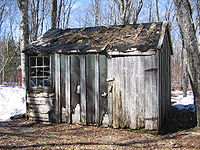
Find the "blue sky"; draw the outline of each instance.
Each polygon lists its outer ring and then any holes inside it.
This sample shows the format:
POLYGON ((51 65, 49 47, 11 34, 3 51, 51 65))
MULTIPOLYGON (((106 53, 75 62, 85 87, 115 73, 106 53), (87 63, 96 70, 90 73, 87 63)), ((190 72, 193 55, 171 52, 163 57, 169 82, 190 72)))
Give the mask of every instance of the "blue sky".
MULTIPOLYGON (((72 8, 72 13, 70 19, 70 26, 68 27, 82 27, 83 25, 80 21, 81 19, 85 19, 83 18, 88 16, 87 15, 86 10, 87 12, 90 8, 90 3, 95 0, 73 0, 75 1, 74 6, 73 10, 72 8)), ((13 0, 9 1, 13 4, 12 9, 11 7, 12 11, 11 17, 12 15, 12 25, 13 31, 14 29, 13 35, 16 40, 19 38, 19 26, 20 20, 19 11, 16 2, 16 0, 13 0), (14 14, 13 12, 14 10, 14 14)), ((142 10, 140 14, 138 22, 147 22, 148 20, 148 4, 149 0, 144 0, 144 5, 142 10)), ((0 34, 1 38, 6 34, 8 34, 10 30, 10 21, 9 17, 6 17, 3 25, 3 29, 2 29, 0 34)), ((173 0, 160 0, 159 3, 159 7, 160 13, 163 22, 163 17, 165 10, 166 6, 170 5, 168 3, 173 0)), ((46 30, 49 29, 50 23, 50 19, 47 20, 48 24, 46 26, 46 30)), ((106 8, 104 6, 100 9, 105 12, 107 10, 102 10, 106 8)), ((108 0, 101 0, 102 3, 106 2, 108 0)), ((0 0, 1 3, 4 0, 0 0)), ((59 0, 58 3, 59 5, 59 0)))

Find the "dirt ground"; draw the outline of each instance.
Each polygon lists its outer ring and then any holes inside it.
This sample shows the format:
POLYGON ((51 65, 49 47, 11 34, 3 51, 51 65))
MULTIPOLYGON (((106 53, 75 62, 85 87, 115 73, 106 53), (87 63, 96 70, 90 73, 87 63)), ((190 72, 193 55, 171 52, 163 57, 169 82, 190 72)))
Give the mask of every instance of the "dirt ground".
POLYGON ((162 135, 157 135, 156 132, 152 132, 141 130, 115 129, 90 126, 86 126, 63 124, 55 124, 34 122, 23 120, 18 120, 10 122, 0 122, 0 149, 36 149, 34 150, 43 149, 67 149, 94 150, 92 149, 118 150, 141 149, 139 150, 148 149, 174 149, 178 150, 191 149, 200 149, 200 128, 191 128, 192 122, 192 115, 190 114, 184 116, 183 114, 178 114, 176 115, 171 116, 171 120, 177 118, 177 115, 185 117, 186 118, 173 121, 177 123, 172 123, 165 127, 168 129, 164 131, 163 130, 162 135))

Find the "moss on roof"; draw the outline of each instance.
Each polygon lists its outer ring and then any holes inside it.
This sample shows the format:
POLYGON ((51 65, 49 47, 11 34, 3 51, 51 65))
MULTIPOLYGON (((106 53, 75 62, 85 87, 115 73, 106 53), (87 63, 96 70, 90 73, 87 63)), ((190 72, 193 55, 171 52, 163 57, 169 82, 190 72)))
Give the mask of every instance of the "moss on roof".
POLYGON ((95 27, 67 29, 63 30, 64 29, 51 29, 45 33, 42 37, 38 38, 38 40, 31 43, 24 52, 27 53, 39 53, 43 52, 48 53, 58 53, 56 52, 65 53, 69 53, 73 51, 80 52, 88 52, 92 50, 97 52, 106 51, 112 51, 114 50, 126 52, 130 51, 130 49, 134 48, 142 52, 148 51, 150 49, 156 49, 161 35, 162 27, 162 23, 143 23, 141 24, 127 25, 113 26, 107 27, 103 26, 95 27))

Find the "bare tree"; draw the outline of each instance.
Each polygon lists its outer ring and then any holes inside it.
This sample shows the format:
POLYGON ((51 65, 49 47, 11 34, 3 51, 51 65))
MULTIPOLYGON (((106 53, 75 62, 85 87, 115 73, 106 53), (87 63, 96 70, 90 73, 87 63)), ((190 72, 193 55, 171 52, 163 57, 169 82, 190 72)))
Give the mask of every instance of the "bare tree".
POLYGON ((183 93, 183 97, 187 97, 187 92, 189 84, 188 75, 188 66, 186 58, 187 58, 186 54, 186 50, 184 47, 182 50, 182 59, 181 57, 182 61, 182 79, 183 93))
POLYGON ((148 18, 148 22, 152 22, 152 0, 150 0, 148 4, 149 12, 148 18))
POLYGON ((64 2, 65 1, 61 0, 60 1, 58 9, 57 23, 57 25, 58 29, 59 28, 61 19, 61 14, 62 8, 64 4, 64 2))
POLYGON ((68 1, 64 3, 63 12, 63 22, 62 20, 63 24, 63 28, 67 28, 69 25, 70 18, 73 5, 74 5, 75 1, 71 0, 68 1))
POLYGON ((30 12, 31 17, 30 28, 31 26, 30 31, 30 39, 31 41, 36 40, 38 35, 39 21, 39 10, 40 0, 30 0, 30 8, 31 14, 30 12))
MULTIPOLYGON (((20 49, 21 51, 25 49, 27 47, 29 39, 29 35, 28 18, 28 0, 18 0, 17 3, 18 1, 18 5, 20 12, 20 32, 21 30, 20 35, 20 49)), ((22 78, 23 82, 22 85, 25 86, 25 56, 22 52, 21 55, 21 64, 22 74, 22 78)))
POLYGON ((168 0, 166 5, 165 6, 164 20, 167 21, 173 22, 176 17, 175 16, 177 15, 174 15, 174 5, 172 1, 170 0, 168 0), (171 16, 172 18, 170 21, 171 16))
POLYGON ((1 30, 4 19, 7 14, 8 14, 9 10, 10 9, 7 10, 5 9, 9 7, 6 7, 6 4, 9 2, 6 0, 2 0, 0 3, 0 30, 1 30))
POLYGON ((200 49, 199 49, 197 40, 196 33, 193 22, 192 17, 192 13, 190 4, 188 0, 174 0, 174 1, 176 8, 178 20, 180 27, 181 33, 183 36, 183 40, 186 50, 187 58, 186 56, 188 67, 188 72, 194 95, 196 107, 197 114, 197 118, 198 126, 200 126, 200 78, 199 80, 200 76, 200 49))
POLYGON ((3 22, 3 15, 5 10, 5 6, 4 8, 5 5, 1 5, 0 8, 0 30, 3 22))
POLYGON ((51 0, 51 27, 52 29, 57 27, 57 0, 51 0))
POLYGON ((121 24, 129 24, 131 22, 136 23, 138 19, 139 14, 143 6, 143 0, 114 0, 117 5, 118 9, 120 13, 121 24))
POLYGON ((99 25, 100 17, 100 0, 95 0, 94 5, 93 9, 94 7, 95 17, 95 26, 98 26, 99 25))
POLYGON ((196 26, 197 36, 199 41, 198 41, 200 45, 200 0, 195 0, 196 10, 197 13, 196 18, 196 26))
POLYGON ((159 9, 158 4, 158 0, 155 0, 155 5, 156 17, 156 21, 159 22, 160 20, 159 9))
POLYGON ((109 21, 108 25, 111 25, 113 21, 114 26, 115 25, 117 24, 117 17, 116 10, 116 6, 114 2, 109 1, 109 4, 108 5, 110 10, 110 14, 108 20, 109 18, 109 21))

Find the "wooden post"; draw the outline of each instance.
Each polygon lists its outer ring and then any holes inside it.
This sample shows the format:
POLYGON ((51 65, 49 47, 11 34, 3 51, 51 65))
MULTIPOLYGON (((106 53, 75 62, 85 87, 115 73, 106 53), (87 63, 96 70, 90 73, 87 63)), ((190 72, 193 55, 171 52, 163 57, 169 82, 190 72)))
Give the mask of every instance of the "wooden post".
POLYGON ((81 123, 84 125, 88 124, 87 123, 86 118, 87 120, 86 115, 86 57, 83 55, 81 55, 80 58, 80 95, 81 111, 81 123))
POLYGON ((113 63, 112 59, 107 59, 107 68, 109 68, 109 69, 107 73, 107 78, 109 79, 113 79, 113 80, 109 81, 106 79, 107 80, 108 90, 107 88, 108 98, 107 96, 108 102, 108 112, 109 122, 109 126, 112 127, 113 119, 113 107, 112 103, 113 99, 113 93, 112 95, 113 89, 113 84, 114 78, 112 77, 114 77, 113 74, 113 63))
POLYGON ((99 127, 100 123, 100 118, 99 114, 100 116, 99 112, 100 114, 99 109, 99 94, 100 90, 99 89, 99 55, 97 54, 95 58, 95 122, 99 127))
POLYGON ((60 54, 55 54, 55 98, 56 96, 55 106, 56 122, 59 123, 61 122, 61 111, 60 98, 61 94, 60 96, 61 92, 60 85, 60 54))
POLYGON ((66 123, 71 123, 71 93, 70 89, 71 85, 70 81, 71 81, 70 75, 71 73, 70 64, 71 66, 70 61, 70 56, 65 56, 65 65, 66 69, 65 74, 66 74, 65 77, 65 93, 66 109, 67 117, 68 117, 66 121, 68 122, 66 123))

